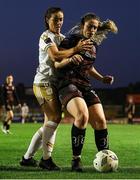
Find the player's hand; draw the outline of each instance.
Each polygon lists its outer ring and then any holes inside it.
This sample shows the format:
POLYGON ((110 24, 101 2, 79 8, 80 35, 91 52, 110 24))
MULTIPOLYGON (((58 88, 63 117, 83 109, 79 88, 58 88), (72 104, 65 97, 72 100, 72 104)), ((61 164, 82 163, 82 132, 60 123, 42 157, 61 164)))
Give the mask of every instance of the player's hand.
POLYGON ((76 50, 76 52, 87 51, 91 51, 93 44, 93 42, 89 39, 85 39, 87 40, 80 40, 75 48, 76 50))
POLYGON ((108 84, 112 84, 114 81, 114 77, 109 75, 107 75, 103 77, 103 83, 108 84))
POLYGON ((70 58, 70 62, 74 63, 75 65, 79 65, 83 60, 82 56, 78 54, 75 55, 70 58))

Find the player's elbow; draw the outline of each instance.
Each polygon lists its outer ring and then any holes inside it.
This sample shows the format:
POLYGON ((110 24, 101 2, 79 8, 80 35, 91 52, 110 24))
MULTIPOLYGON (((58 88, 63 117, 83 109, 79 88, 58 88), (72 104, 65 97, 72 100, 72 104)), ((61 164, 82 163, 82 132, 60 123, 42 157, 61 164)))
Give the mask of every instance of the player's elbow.
POLYGON ((52 61, 56 62, 60 62, 61 60, 61 58, 58 53, 53 53, 50 57, 52 61))

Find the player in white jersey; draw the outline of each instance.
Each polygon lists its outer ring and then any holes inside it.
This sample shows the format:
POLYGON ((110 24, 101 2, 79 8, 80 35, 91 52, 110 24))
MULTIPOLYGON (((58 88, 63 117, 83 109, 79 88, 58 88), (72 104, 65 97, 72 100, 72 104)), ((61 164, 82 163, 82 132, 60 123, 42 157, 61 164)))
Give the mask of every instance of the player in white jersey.
POLYGON ((48 83, 50 78, 53 74, 54 64, 52 60, 51 61, 48 53, 46 53, 48 49, 54 45, 55 43, 58 47, 60 43, 64 38, 64 35, 60 34, 56 36, 54 33, 49 30, 45 30, 47 31, 43 32, 40 38, 39 43, 39 65, 37 69, 37 72, 34 79, 34 84, 41 84, 48 83))
MULTIPOLYGON (((36 162, 33 158, 34 154, 39 148, 42 144, 43 151, 43 155, 40 161, 39 166, 44 169, 51 170, 61 170, 52 160, 51 155, 55 139, 56 129, 61 119, 61 106, 59 102, 57 92, 55 88, 55 84, 50 83, 50 79, 52 83, 52 78, 55 82, 55 77, 53 76, 54 72, 54 66, 53 62, 56 61, 60 62, 62 59, 66 58, 65 64, 71 62, 71 56, 83 50, 91 50, 91 43, 89 40, 81 41, 73 48, 66 50, 59 51, 57 47, 63 39, 65 37, 60 33, 63 22, 64 16, 63 12, 60 8, 54 7, 50 7, 46 12, 45 16, 46 30, 41 36, 39 42, 39 65, 37 69, 37 72, 34 79, 34 83, 33 87, 34 93, 44 113, 45 117, 44 125, 35 133, 32 139, 27 151, 20 162, 20 165, 27 166, 36 166, 36 162)), ((77 61, 74 58, 73 61, 77 61)))
POLYGON ((28 117, 29 112, 29 108, 27 104, 25 103, 23 103, 23 106, 21 108, 21 114, 22 120, 21 118, 21 122, 23 125, 28 117))

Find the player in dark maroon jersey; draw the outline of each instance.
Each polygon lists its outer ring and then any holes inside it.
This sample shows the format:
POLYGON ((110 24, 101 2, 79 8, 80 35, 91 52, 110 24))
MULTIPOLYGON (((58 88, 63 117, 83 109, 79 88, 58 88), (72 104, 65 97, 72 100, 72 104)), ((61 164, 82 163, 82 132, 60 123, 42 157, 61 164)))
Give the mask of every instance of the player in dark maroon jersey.
POLYGON ((68 59, 63 60, 63 63, 56 62, 55 65, 56 69, 57 85, 59 93, 59 97, 62 104, 67 110, 75 119, 73 124, 71 137, 72 141, 73 158, 72 163, 72 171, 82 171, 81 160, 81 152, 83 147, 86 129, 86 126, 88 121, 94 129, 95 136, 95 140, 98 151, 109 148, 107 135, 108 135, 106 120, 101 102, 99 98, 92 87, 89 80, 89 75, 105 83, 112 84, 113 80, 113 77, 108 75, 106 76, 101 75, 94 67, 94 63, 96 58, 97 47, 105 37, 106 35, 111 29, 108 28, 108 23, 114 23, 107 21, 101 24, 100 18, 94 14, 88 13, 81 19, 80 29, 79 33, 73 34, 61 42, 60 47, 65 49, 70 48, 74 46, 81 40, 90 38, 93 42, 93 46, 90 51, 84 51, 68 59), (79 62, 75 59, 80 58, 79 62), (100 37, 98 32, 100 29, 100 37))
POLYGON ((13 119, 14 115, 13 110, 15 102, 20 108, 21 106, 21 105, 18 97, 16 91, 15 86, 13 84, 13 77, 12 75, 8 75, 6 78, 6 82, 5 83, 2 87, 2 95, 3 103, 5 107, 6 111, 6 118, 4 122, 3 123, 2 131, 5 133, 10 133, 9 128, 10 130, 10 125, 13 119))

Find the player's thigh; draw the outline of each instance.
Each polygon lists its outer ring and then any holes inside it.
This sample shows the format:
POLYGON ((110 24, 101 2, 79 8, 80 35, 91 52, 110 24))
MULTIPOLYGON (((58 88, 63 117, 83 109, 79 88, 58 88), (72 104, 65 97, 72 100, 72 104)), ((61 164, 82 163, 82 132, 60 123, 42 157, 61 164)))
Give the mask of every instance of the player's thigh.
POLYGON ((45 115, 45 117, 48 117, 44 119, 46 119, 55 121, 59 121, 61 118, 61 111, 59 102, 56 100, 52 100, 54 101, 46 102, 41 106, 41 107, 45 115))
POLYGON ((84 115, 85 119, 88 119, 88 109, 84 99, 80 97, 75 97, 68 102, 66 107, 68 112, 74 117, 77 119, 81 118, 81 116, 83 117, 84 115))
POLYGON ((102 105, 103 104, 98 103, 93 105, 88 108, 89 112, 89 123, 90 123, 92 127, 96 128, 99 127, 99 129, 101 125, 102 128, 106 128, 106 120, 104 112, 102 105))
POLYGON ((88 111, 87 106, 84 99, 83 98, 81 91, 77 88, 77 86, 73 84, 70 84, 64 87, 59 90, 59 96, 61 103, 64 108, 66 108, 69 113, 70 114, 75 118, 77 119, 79 115, 80 116, 88 116, 88 111))
POLYGON ((47 117, 48 119, 53 120, 60 119, 61 115, 61 105, 58 99, 57 94, 55 89, 50 86, 40 86, 34 85, 33 88, 34 93, 43 111, 47 117))
POLYGON ((10 119, 12 119, 14 115, 13 111, 12 110, 8 110, 10 111, 7 111, 7 117, 10 119))

